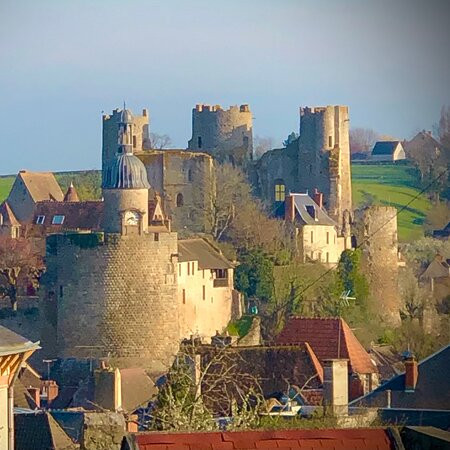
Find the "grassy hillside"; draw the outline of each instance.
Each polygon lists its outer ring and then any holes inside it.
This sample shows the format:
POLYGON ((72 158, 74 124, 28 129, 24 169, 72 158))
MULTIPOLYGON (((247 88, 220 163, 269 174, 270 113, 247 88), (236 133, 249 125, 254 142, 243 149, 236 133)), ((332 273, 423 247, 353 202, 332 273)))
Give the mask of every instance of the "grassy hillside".
MULTIPOLYGON (((407 203, 421 191, 418 185, 418 175, 413 167, 405 165, 374 165, 352 164, 352 186, 354 206, 358 207, 370 200, 375 204, 395 206, 399 209, 407 203)), ((399 239, 404 242, 414 240, 424 235, 422 227, 427 211, 432 206, 426 196, 422 194, 409 205, 407 209, 400 213, 398 217, 399 239)))
POLYGON ((0 177, 0 203, 4 201, 8 195, 14 181, 15 177, 11 176, 12 177, 0 177))

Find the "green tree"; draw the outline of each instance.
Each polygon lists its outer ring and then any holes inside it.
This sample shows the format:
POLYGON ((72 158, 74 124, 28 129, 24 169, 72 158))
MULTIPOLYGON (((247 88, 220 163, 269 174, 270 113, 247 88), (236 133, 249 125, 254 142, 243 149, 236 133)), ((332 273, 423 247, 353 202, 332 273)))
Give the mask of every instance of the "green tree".
POLYGON ((235 271, 235 286, 240 291, 248 298, 254 297, 262 301, 267 302, 271 300, 273 296, 274 281, 273 274, 274 262, 260 249, 255 249, 244 253, 240 258, 240 264, 235 271))

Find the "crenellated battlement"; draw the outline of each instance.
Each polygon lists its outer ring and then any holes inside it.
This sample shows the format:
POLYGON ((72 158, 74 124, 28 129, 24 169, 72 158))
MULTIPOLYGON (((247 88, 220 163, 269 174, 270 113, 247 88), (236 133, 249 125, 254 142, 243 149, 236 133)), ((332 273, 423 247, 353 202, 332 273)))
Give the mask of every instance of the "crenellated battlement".
POLYGON ((240 106, 234 105, 228 107, 228 109, 223 109, 221 105, 198 104, 197 104, 194 109, 195 112, 203 113, 218 112, 236 112, 249 113, 250 109, 248 104, 241 104, 240 106))

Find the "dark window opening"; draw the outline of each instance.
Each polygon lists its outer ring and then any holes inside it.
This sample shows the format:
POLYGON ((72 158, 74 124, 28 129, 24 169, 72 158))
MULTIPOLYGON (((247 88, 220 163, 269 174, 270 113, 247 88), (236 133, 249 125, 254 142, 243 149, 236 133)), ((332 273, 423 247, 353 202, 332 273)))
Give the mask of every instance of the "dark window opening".
POLYGON ((249 148, 249 138, 246 136, 244 136, 243 141, 244 148, 247 149, 249 148))
POLYGON ((154 233, 154 241, 159 241, 159 233, 154 233))
POLYGON ((64 289, 62 285, 60 285, 59 289, 59 293, 60 297, 63 297, 64 289))
POLYGON ((202 138, 200 135, 198 138, 198 147, 199 149, 202 148, 202 138))
POLYGON ((205 300, 206 296, 206 289, 204 285, 203 284, 202 295, 202 299, 205 300))
POLYGON ((183 289, 182 294, 182 301, 184 305, 186 302, 186 294, 185 289, 183 289))
POLYGON ((133 148, 136 148, 137 144, 137 140, 136 136, 133 136, 133 148))
POLYGON ((331 147, 332 147, 332 136, 329 136, 328 139, 328 146, 331 147))
POLYGON ((184 201, 183 194, 179 193, 176 198, 176 206, 178 207, 182 207, 184 205, 184 201))
POLYGON ((187 175, 188 182, 192 182, 193 180, 192 171, 193 170, 189 169, 188 168, 187 175))

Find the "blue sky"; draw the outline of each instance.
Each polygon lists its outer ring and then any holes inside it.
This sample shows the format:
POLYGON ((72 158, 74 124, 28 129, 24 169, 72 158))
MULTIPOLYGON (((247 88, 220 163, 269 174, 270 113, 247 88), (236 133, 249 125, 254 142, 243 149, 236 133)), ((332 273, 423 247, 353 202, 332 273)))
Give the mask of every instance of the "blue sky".
POLYGON ((221 0, 121 0, 0 0, 0 173, 14 173, 21 169, 38 170, 71 170, 99 168, 101 151, 101 113, 122 105, 123 99, 136 113, 146 106, 150 109, 152 131, 169 134, 177 147, 186 147, 191 131, 191 109, 196 103, 229 104, 249 103, 254 115, 254 134, 274 137, 278 143, 299 125, 298 106, 349 104, 352 126, 370 127, 381 133, 403 138, 437 122, 442 104, 450 104, 449 2, 442 0, 221 0))

